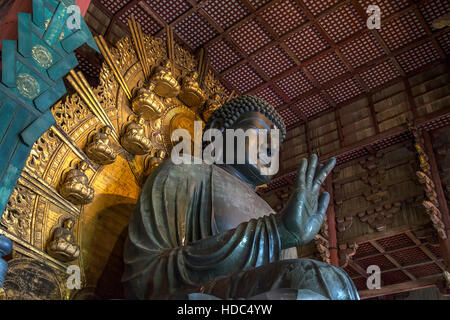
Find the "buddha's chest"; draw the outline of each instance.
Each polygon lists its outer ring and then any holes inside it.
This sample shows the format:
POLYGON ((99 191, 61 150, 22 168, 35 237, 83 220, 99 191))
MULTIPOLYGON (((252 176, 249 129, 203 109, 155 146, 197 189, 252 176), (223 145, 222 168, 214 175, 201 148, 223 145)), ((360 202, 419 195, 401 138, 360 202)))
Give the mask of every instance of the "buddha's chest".
POLYGON ((212 200, 213 216, 217 226, 218 231, 221 232, 236 228, 238 225, 251 219, 256 219, 274 212, 271 207, 262 199, 248 186, 233 176, 218 168, 213 170, 212 183, 212 200))

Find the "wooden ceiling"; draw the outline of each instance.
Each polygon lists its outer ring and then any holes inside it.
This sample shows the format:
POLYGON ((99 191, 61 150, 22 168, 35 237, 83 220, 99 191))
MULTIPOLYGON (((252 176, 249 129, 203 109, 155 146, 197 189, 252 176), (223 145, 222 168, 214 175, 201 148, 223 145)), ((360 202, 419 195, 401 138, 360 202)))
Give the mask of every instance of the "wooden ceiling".
MULTIPOLYGON (((112 43, 129 32, 126 21, 133 14, 146 33, 163 37, 165 23, 173 27, 175 40, 181 45, 193 52, 202 47, 206 48, 211 59, 211 67, 231 94, 233 90, 240 94, 254 94, 273 104, 285 121, 288 131, 327 113, 335 113, 339 121, 339 109, 365 96, 371 101, 373 94, 395 82, 404 81, 410 76, 448 59, 450 52, 450 27, 436 30, 432 28, 432 21, 450 11, 450 2, 446 0, 345 0, 226 0, 165 0, 161 1, 139 0, 93 0, 85 18, 94 33, 99 33, 112 43), (371 30, 366 27, 366 9, 369 4, 377 4, 381 10, 381 30, 371 30)), ((365 146, 348 146, 341 128, 338 124, 340 152, 332 155, 341 163, 367 152, 364 148, 371 144, 381 144, 387 146, 408 137, 406 127, 391 133, 378 136, 365 146)), ((87 55, 80 59, 81 68, 88 77, 96 78, 100 64, 87 55)), ((279 173, 277 180, 290 175, 292 171, 279 173)), ((377 122, 371 102, 373 123, 377 122)), ((270 184, 275 187, 277 179, 270 184)))
MULTIPOLYGON (((139 0, 94 0, 92 4, 109 17, 102 35, 115 42, 114 28, 119 27, 128 33, 126 22, 132 13, 142 25, 145 33, 164 36, 164 24, 174 27, 176 41, 193 51, 201 47, 207 48, 213 69, 230 92, 234 90, 240 94, 256 94, 276 106, 289 127, 333 109, 359 96, 372 92, 388 82, 405 76, 438 60, 445 60, 450 50, 449 28, 434 30, 431 25, 432 21, 450 11, 450 3, 445 0, 401 0, 397 1, 381 0, 372 1, 364 0, 341 1, 331 0, 208 0, 204 1, 184 0, 143 1, 139 0), (366 9, 369 4, 379 4, 382 16, 381 30, 369 30, 366 25, 367 16, 366 9)), ((88 16, 87 21, 96 19, 88 16)))

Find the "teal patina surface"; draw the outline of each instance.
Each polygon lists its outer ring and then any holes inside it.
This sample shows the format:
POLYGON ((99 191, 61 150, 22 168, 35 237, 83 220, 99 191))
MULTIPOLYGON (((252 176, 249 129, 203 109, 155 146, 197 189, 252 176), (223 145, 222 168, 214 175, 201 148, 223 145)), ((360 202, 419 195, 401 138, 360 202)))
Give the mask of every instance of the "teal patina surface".
MULTIPOLYGON (((55 121, 49 108, 67 93, 62 77, 79 64, 73 51, 85 44, 98 51, 95 41, 83 18, 79 19, 79 28, 68 28, 68 19, 73 19, 74 12, 67 9, 72 5, 76 4, 74 0, 33 0, 33 13, 18 13, 18 41, 2 39, 2 69, 0 90, 0 219, 33 145, 38 138, 53 125, 55 121)), ((0 281, 5 270, 4 264, 0 264, 0 281)), ((2 243, 9 241, 0 241, 0 248, 2 243)))

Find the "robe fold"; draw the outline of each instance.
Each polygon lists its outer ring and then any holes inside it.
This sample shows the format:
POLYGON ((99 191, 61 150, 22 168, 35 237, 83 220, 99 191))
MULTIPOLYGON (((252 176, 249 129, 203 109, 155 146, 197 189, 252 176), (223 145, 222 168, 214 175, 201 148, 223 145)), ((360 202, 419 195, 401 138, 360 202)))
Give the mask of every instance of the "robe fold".
MULTIPOLYGON (((157 298, 167 298, 171 295, 186 291, 198 290, 201 285, 215 278, 248 269, 279 260, 281 247, 274 215, 271 214, 239 224, 236 228, 221 232, 215 220, 214 210, 215 190, 212 184, 217 175, 231 175, 216 166, 202 165, 175 165, 167 160, 147 180, 135 209, 130 218, 129 231, 124 253, 125 271, 123 279, 127 296, 140 299, 157 298)), ((237 179, 236 184, 247 192, 252 190, 246 190, 237 179)))
POLYGON ((131 216, 124 251, 125 269, 122 280, 124 284, 125 296, 130 299, 163 299, 174 298, 200 292, 217 293, 225 292, 220 298, 235 298, 245 294, 258 295, 266 290, 278 288, 280 284, 297 289, 310 289, 329 298, 335 297, 323 284, 324 278, 319 269, 326 270, 327 276, 332 288, 338 287, 341 292, 352 292, 340 298, 354 298, 357 294, 353 284, 342 269, 311 260, 302 259, 279 261, 283 258, 275 214, 268 204, 262 199, 246 184, 226 171, 214 165, 174 164, 168 159, 156 169, 146 181, 135 209, 131 216), (277 269, 306 271, 307 281, 300 276, 294 278, 287 272, 265 280, 265 274, 277 275, 277 269), (288 284, 293 278, 297 283, 288 284), (250 279, 245 282, 241 279, 250 279))

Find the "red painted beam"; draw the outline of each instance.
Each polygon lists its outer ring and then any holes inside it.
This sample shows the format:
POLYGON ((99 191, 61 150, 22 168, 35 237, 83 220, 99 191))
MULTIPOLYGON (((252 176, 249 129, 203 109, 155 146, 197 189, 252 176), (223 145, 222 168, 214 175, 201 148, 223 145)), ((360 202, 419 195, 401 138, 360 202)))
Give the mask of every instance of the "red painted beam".
POLYGON ((332 265, 339 266, 338 251, 337 238, 336 225, 334 205, 333 187, 332 182, 332 173, 326 178, 326 189, 330 196, 330 202, 327 211, 328 228, 329 242, 330 260, 332 265))
POLYGON ((87 11, 90 4, 91 0, 75 0, 80 9, 82 16, 84 17, 87 11))
POLYGON ((440 238, 440 245, 442 256, 446 265, 446 270, 450 272, 450 235, 449 231, 450 225, 450 220, 449 211, 446 200, 444 191, 442 186, 437 163, 433 149, 431 139, 429 132, 424 130, 422 133, 424 141, 424 148, 428 158, 431 170, 432 177, 435 187, 439 204, 439 209, 442 215, 442 221, 445 227, 447 236, 445 240, 440 238))

